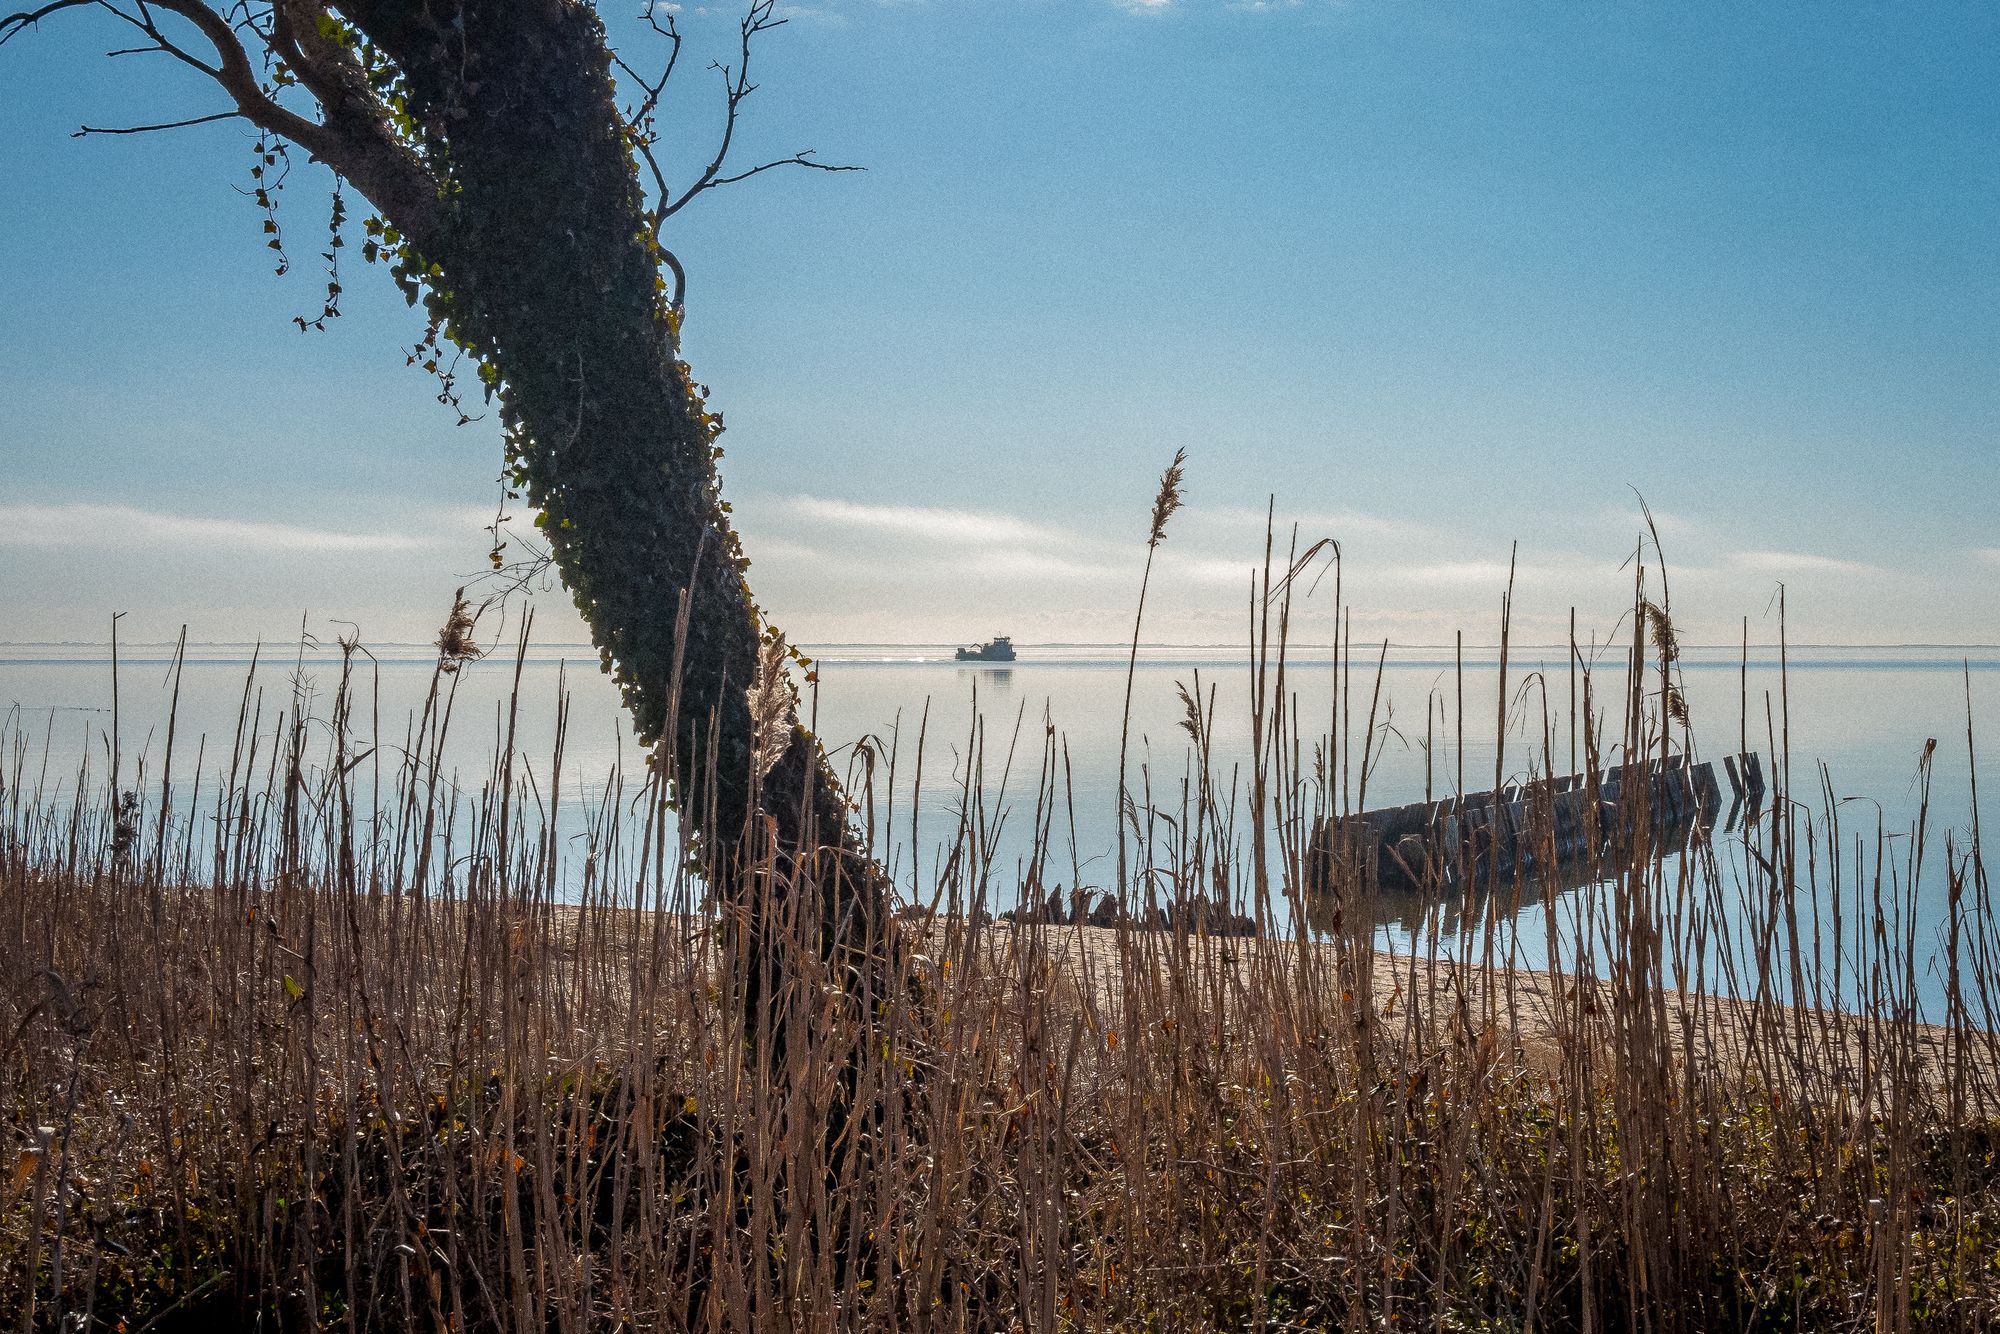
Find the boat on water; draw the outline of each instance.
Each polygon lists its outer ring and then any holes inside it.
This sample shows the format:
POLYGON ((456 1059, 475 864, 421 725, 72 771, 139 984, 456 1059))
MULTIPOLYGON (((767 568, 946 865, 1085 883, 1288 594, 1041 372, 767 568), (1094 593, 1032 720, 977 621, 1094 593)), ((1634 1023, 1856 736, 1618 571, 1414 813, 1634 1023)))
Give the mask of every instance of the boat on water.
POLYGON ((1014 662, 1017 656, 1009 636, 997 636, 984 643, 968 647, 964 646, 958 647, 955 652, 955 660, 963 662, 1014 662))

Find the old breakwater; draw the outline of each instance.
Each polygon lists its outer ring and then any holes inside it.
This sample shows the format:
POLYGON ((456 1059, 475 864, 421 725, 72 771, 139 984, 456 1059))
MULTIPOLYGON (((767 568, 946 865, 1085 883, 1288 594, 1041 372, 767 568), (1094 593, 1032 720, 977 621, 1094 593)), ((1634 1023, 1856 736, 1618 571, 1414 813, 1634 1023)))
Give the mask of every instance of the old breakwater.
MULTIPOLYGON (((1609 861, 1635 855, 1660 857, 1712 829, 1723 810, 1723 788, 1711 760, 1692 764, 1685 755, 1672 755, 1440 799, 1328 818, 1318 823, 1305 855, 1307 894, 1327 895, 1338 885, 1381 891, 1455 890, 1529 879, 1559 887, 1597 877, 1609 861)), ((1729 795, 1728 827, 1761 806, 1766 787, 1760 758, 1752 751, 1722 759, 1729 795)))

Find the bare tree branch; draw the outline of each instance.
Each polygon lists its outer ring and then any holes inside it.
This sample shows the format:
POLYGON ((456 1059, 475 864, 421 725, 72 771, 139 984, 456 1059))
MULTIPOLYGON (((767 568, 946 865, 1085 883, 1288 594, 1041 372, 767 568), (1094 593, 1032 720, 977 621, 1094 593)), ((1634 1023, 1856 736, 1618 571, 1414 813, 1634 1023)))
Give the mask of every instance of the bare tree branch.
POLYGON ((150 49, 170 56, 212 79, 221 79, 221 70, 202 61, 175 43, 168 40, 159 28, 144 0, 139 0, 136 13, 128 13, 107 0, 103 7, 151 38, 155 44, 150 49))
POLYGON ((100 0, 54 0, 36 10, 19 12, 0 18, 0 45, 4 45, 27 28, 37 26, 44 19, 67 9, 90 7, 105 7, 100 0))
POLYGON ((646 95, 628 116, 629 123, 637 127, 654 113, 665 88, 675 69, 682 49, 683 40, 672 15, 663 27, 650 7, 646 17, 655 32, 667 38, 670 44, 669 54, 661 73, 656 80, 646 80, 614 52, 612 57, 615 64, 645 91, 646 95))
MULTIPOLYGON (((652 179, 656 199, 662 203, 670 197, 664 174, 653 148, 659 137, 653 119, 661 96, 677 65, 683 46, 683 38, 672 15, 663 27, 650 5, 645 16, 654 31, 667 38, 671 48, 658 79, 648 80, 614 52, 612 58, 616 67, 644 91, 644 96, 625 116, 633 148, 652 179)), ((657 208, 648 216, 657 242, 662 217, 657 208)), ((676 264, 676 272, 684 290, 684 281, 676 264)))
POLYGON ((660 199, 656 215, 656 225, 675 213, 697 194, 711 185, 725 163, 733 141, 740 105, 757 87, 748 80, 752 41, 759 32, 785 24, 788 20, 772 18, 776 0, 753 0, 749 11, 740 24, 739 60, 733 72, 728 65, 711 65, 722 73, 725 89, 725 123, 720 143, 714 157, 692 186, 671 204, 664 195, 660 199))
POLYGON ((141 0, 132 12, 104 0, 54 0, 38 10, 14 14, 0 20, 0 45, 11 40, 21 32, 60 11, 85 7, 104 10, 149 37, 152 47, 126 49, 126 54, 155 51, 171 55, 222 85, 236 103, 240 114, 266 129, 297 142, 314 152, 329 140, 324 127, 275 103, 260 88, 252 63, 229 21, 198 0, 141 0), (212 66, 196 58, 161 32, 152 12, 155 7, 183 18, 199 30, 217 54, 218 64, 212 66))
POLYGON ((136 0, 129 9, 107 0, 52 0, 39 8, 0 18, 0 46, 60 11, 99 8, 146 36, 150 46, 121 48, 119 54, 163 53, 171 56, 217 83, 236 105, 236 111, 183 121, 118 129, 85 127, 81 133, 137 133, 239 116, 270 133, 294 143, 354 183, 420 247, 435 233, 439 189, 436 179, 413 150, 397 138, 385 109, 370 89, 357 59, 321 33, 318 22, 327 11, 321 0, 275 0, 266 16, 269 32, 260 23, 260 12, 238 0, 221 10, 202 0, 136 0), (283 62, 319 102, 325 119, 317 121, 281 105, 266 87, 242 35, 253 37, 266 54, 283 62), (192 26, 213 50, 213 63, 197 57, 161 28, 160 14, 171 14, 192 26))
POLYGON ((649 79, 622 57, 613 52, 613 64, 636 89, 639 97, 623 114, 632 151, 652 182, 655 204, 646 216, 660 261, 673 275, 672 307, 678 311, 684 309, 687 282, 685 270, 678 258, 660 243, 665 221, 703 191, 742 180, 779 166, 799 166, 828 171, 853 171, 865 168, 817 162, 811 149, 740 172, 723 175, 732 146, 741 103, 758 87, 748 79, 752 43, 759 33, 784 25, 789 20, 775 17, 775 0, 753 0, 740 25, 739 59, 732 65, 711 65, 722 73, 725 92, 725 122, 718 150, 694 182, 678 196, 669 186, 655 147, 660 139, 654 121, 663 92, 676 69, 683 50, 684 38, 671 14, 663 25, 652 8, 645 16, 652 29, 670 43, 660 75, 649 79))
POLYGON ((734 175, 719 177, 709 181, 700 188, 713 188, 738 182, 765 171, 784 166, 797 166, 831 172, 863 171, 867 169, 857 165, 844 165, 823 163, 812 159, 815 150, 807 149, 790 157, 769 162, 734 175))
POLYGON ((341 144, 328 127, 282 107, 265 93, 249 55, 237 35, 235 25, 199 0, 142 0, 136 25, 168 50, 211 75, 233 98, 244 115, 263 128, 299 144, 315 155, 330 161, 340 156, 341 144), (181 17, 195 27, 210 44, 220 61, 212 70, 167 41, 149 15, 152 5, 181 17))
POLYGON ((683 266, 675 254, 661 245, 658 250, 662 262, 666 264, 674 276, 674 288, 671 300, 672 308, 677 312, 684 310, 686 289, 686 274, 683 266))
POLYGON ((176 121, 128 127, 105 127, 81 126, 71 134, 72 139, 92 135, 129 135, 184 128, 226 120, 242 119, 242 112, 232 110, 176 121))
MULTIPOLYGON (((664 175, 652 146, 656 136, 651 129, 628 126, 628 131, 634 149, 651 176, 655 189, 655 198, 664 201, 669 195, 664 175)), ((652 234, 657 242, 664 218, 657 207, 648 215, 652 234)))
MULTIPOLYGON (((229 95, 237 109, 184 120, 124 127, 81 126, 76 135, 132 134, 192 126, 238 117, 299 146, 352 182, 422 250, 436 225, 440 185, 415 148, 402 140, 355 52, 328 36, 321 24, 330 14, 328 0, 272 0, 268 7, 232 0, 51 0, 40 7, 0 18, 0 46, 49 17, 71 9, 101 9, 144 35, 149 45, 121 48, 116 54, 166 54, 211 79, 229 95), (251 51, 280 63, 319 104, 320 120, 301 115, 278 102, 251 51), (213 51, 213 58, 200 57, 162 29, 159 18, 170 13, 195 28, 213 51)), ((726 116, 717 150, 690 185, 675 193, 659 159, 656 120, 662 97, 684 51, 684 38, 673 17, 647 13, 647 22, 669 45, 659 75, 648 78, 614 53, 615 66, 636 88, 636 101, 624 112, 630 144, 655 189, 655 206, 645 215, 657 246, 667 220, 705 190, 740 182, 778 167, 793 166, 832 172, 863 168, 817 161, 811 149, 739 171, 728 171, 741 105, 758 87, 750 78, 752 47, 758 35, 788 22, 775 14, 776 0, 753 0, 739 25, 738 59, 714 66, 723 76, 726 116)), ((684 308, 687 278, 678 258, 661 245, 659 259, 673 274, 673 308, 684 308)))
POLYGON ((735 66, 718 64, 712 67, 722 72, 725 88, 725 120, 721 140, 715 155, 694 182, 677 197, 670 197, 655 170, 656 183, 661 183, 658 203, 652 217, 656 238, 666 219, 672 216, 703 191, 723 185, 735 183, 775 167, 799 166, 828 171, 850 171, 864 168, 813 162, 811 149, 734 174, 722 174, 732 147, 741 105, 759 87, 749 79, 752 44, 758 34, 783 25, 790 20, 774 17, 776 0, 754 0, 740 26, 739 56, 735 66))

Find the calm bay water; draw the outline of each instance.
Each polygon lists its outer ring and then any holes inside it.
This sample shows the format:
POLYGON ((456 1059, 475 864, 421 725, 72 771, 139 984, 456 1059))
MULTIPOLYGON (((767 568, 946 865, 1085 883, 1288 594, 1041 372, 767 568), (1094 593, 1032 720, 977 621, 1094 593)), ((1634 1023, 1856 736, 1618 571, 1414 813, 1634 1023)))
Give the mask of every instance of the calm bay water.
MULTIPOLYGON (((959 823, 969 764, 976 765, 994 856, 990 906, 1011 907, 1029 845, 1046 740, 1053 738, 1059 774, 1050 880, 1101 887, 1115 878, 1117 764, 1126 676, 1125 649, 1105 646, 1025 646, 1013 666, 955 664, 945 646, 830 646, 812 650, 820 677, 806 699, 817 730, 845 766, 864 737, 880 752, 876 805, 899 880, 926 898, 959 823)), ((1941 854, 1946 829, 1970 827, 1973 771, 1966 740, 1968 703, 1976 730, 2000 714, 2000 649, 1794 647, 1782 672, 1777 649, 1687 649, 1680 671, 1698 748, 1708 757, 1753 748, 1771 765, 1788 721, 1796 798, 1820 805, 1822 763, 1844 827, 1874 835, 1878 815, 1898 856, 1918 811, 1918 758, 1934 737, 1930 869, 1916 890, 1913 930, 1921 957, 1934 951, 1945 909, 1941 854)), ((1286 674, 1306 763, 1329 732, 1347 738, 1349 798, 1357 808, 1399 804, 1464 787, 1476 791, 1541 770, 1545 735, 1558 773, 1569 769, 1572 690, 1582 690, 1565 648, 1516 648, 1508 665, 1506 746, 1497 747, 1502 678, 1496 649, 1391 648, 1377 673, 1377 646, 1340 662, 1326 649, 1293 649, 1286 674), (1332 718, 1336 675, 1346 675, 1346 718, 1332 718), (1362 739, 1373 736, 1365 795, 1359 780, 1362 739)), ((1250 757, 1251 668, 1241 649, 1142 649, 1132 692, 1132 783, 1177 817, 1190 753, 1179 686, 1213 703, 1214 772, 1225 793, 1250 757)), ((113 670, 105 646, 0 645, 0 707, 26 742, 26 778, 50 795, 72 792, 85 759, 100 784, 109 766, 113 670)), ((208 786, 245 704, 267 733, 300 699, 323 733, 340 664, 333 648, 263 650, 253 676, 249 645, 190 645, 181 678, 175 769, 184 788, 200 756, 208 786)), ((547 773, 559 696, 572 702, 559 826, 577 834, 618 766, 635 776, 639 755, 593 652, 584 646, 545 646, 523 662, 515 745, 536 773, 547 773)), ((117 720, 124 781, 157 781, 173 684, 170 648, 146 644, 121 650, 117 720)), ((432 680, 433 656, 424 646, 382 646, 359 669, 355 732, 393 759, 432 680)), ((505 654, 466 666, 458 682, 446 767, 475 792, 506 729, 515 662, 505 654)), ((1429 932, 1463 945, 1461 904, 1423 915, 1409 905, 1384 904, 1380 941, 1406 949, 1429 932)), ((1526 901, 1499 914, 1499 933, 1531 964, 1546 963, 1547 903, 1526 901)), ((1591 674, 1615 741, 1622 704, 1623 654, 1605 652, 1591 674)), ((1717 838, 1726 883, 1741 847, 1717 838)), ((1943 995, 1935 969, 1922 985, 1927 1009, 1943 995)), ((2000 777, 1984 753, 1977 762, 1983 792, 2000 777)), ((1559 918, 1573 894, 1555 896, 1559 918)))

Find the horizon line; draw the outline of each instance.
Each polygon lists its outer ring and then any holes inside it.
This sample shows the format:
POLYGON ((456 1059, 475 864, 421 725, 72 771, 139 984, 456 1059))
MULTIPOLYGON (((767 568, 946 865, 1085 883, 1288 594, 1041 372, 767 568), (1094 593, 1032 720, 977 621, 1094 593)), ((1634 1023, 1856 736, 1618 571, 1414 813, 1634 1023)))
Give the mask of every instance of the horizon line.
MULTIPOLYGON (((1749 641, 1748 648, 1795 651, 1819 649, 1895 649, 2000 651, 2000 643, 1911 641, 1873 642, 1805 641, 1749 641)), ((795 644, 799 650, 956 648, 955 641, 935 640, 913 641, 863 640, 859 641, 801 641, 795 644)), ((1410 650, 1501 649, 1500 643, 1402 642, 1370 638, 1344 641, 1345 645, 1410 650)), ((0 649, 62 648, 110 650, 110 640, 0 640, 0 649)), ((185 649, 258 648, 295 650, 300 647, 297 640, 241 640, 186 641, 185 649)), ((1049 640, 1016 642, 1017 647, 1132 650, 1132 641, 1049 640)), ((1245 646, 1240 643, 1140 641, 1138 649, 1217 650, 1242 651, 1245 646)), ((1623 639, 1587 644, 1557 641, 1509 644, 1509 650, 1607 648, 1623 639)), ((585 641, 530 642, 529 651, 572 649, 598 654, 598 645, 585 641)), ((432 641, 382 640, 362 648, 435 650, 432 641)), ((174 649, 177 641, 137 640, 120 642, 119 650, 174 649)), ((1746 644, 1741 640, 1724 643, 1685 643, 1681 650, 1743 650, 1746 644)), ((1287 651, 1335 649, 1343 645, 1329 642, 1296 642, 1286 645, 1287 651)), ((336 650, 338 645, 330 641, 314 645, 313 651, 336 650)), ((490 649, 489 658, 505 655, 490 649)))

